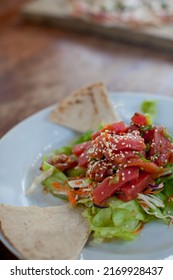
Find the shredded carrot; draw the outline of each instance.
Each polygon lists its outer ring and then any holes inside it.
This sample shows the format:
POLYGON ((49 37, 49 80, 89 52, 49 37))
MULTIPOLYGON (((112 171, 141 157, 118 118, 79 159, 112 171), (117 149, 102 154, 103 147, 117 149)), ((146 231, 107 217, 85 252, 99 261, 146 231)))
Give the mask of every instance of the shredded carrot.
POLYGON ((90 191, 85 189, 85 190, 82 188, 78 189, 80 190, 74 190, 72 191, 79 195, 82 194, 89 194, 90 191))
POLYGON ((140 202, 141 206, 145 207, 149 206, 144 202, 140 202))
POLYGON ((141 223, 141 224, 136 230, 132 231, 132 233, 137 234, 143 229, 144 225, 144 223, 141 223))
POLYGON ((76 204, 77 200, 76 199, 76 194, 74 194, 72 190, 69 189, 71 188, 67 188, 67 193, 69 201, 72 205, 76 204))
POLYGON ((155 191, 151 188, 148 188, 142 192, 145 194, 153 194, 154 192, 155 191))
POLYGON ((53 188, 54 186, 55 188, 60 186, 60 183, 56 182, 53 182, 52 184, 53 188))
POLYGON ((79 181, 76 181, 76 185, 81 185, 82 181, 83 180, 79 181))
POLYGON ((66 192, 68 197, 68 199, 71 204, 75 204, 76 202, 75 196, 76 196, 68 186, 64 186, 59 183, 59 182, 56 181, 52 183, 52 185, 55 189, 56 190, 62 191, 62 190, 66 192))
POLYGON ((146 189, 143 193, 148 195, 149 194, 159 194, 157 193, 161 192, 162 189, 154 190, 147 188, 149 189, 146 189))
POLYGON ((77 189, 73 189, 69 188, 70 187, 66 185, 62 185, 58 182, 56 181, 52 183, 52 187, 53 186, 55 190, 60 191, 64 191, 66 192, 70 203, 72 204, 76 204, 78 196, 82 195, 86 195, 90 193, 90 187, 87 191, 86 187, 82 188, 75 190, 77 189))
POLYGON ((57 190, 62 190, 66 191, 66 187, 60 184, 60 183, 56 181, 52 183, 52 186, 57 190))

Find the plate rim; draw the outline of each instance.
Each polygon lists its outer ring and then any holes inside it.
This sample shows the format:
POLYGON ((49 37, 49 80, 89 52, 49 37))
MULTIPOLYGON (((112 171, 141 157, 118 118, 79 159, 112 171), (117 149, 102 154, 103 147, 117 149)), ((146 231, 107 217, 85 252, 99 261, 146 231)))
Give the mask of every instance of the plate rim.
MULTIPOLYGON (((173 97, 169 95, 165 95, 165 96, 162 95, 157 93, 153 93, 141 91, 142 92, 134 91, 136 92, 130 91, 111 91, 108 93, 111 97, 111 95, 131 95, 139 97, 140 96, 144 96, 151 97, 154 99, 159 99, 166 100, 170 101, 169 100, 173 101, 173 97)), ((18 122, 5 133, 3 134, 1 138, 0 144, 1 146, 1 142, 5 140, 3 139, 9 136, 7 135, 13 132, 13 130, 17 129, 20 125, 24 125, 22 124, 31 120, 29 119, 31 119, 42 113, 43 113, 52 109, 60 103, 61 102, 57 102, 57 103, 47 106, 44 107, 39 110, 28 116, 23 118, 22 120, 18 122)))

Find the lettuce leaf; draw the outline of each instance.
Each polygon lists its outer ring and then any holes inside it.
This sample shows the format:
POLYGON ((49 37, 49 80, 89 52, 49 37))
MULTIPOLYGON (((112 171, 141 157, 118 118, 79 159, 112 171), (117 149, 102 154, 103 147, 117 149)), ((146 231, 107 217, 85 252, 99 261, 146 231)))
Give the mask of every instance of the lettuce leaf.
POLYGON ((146 101, 142 102, 141 107, 141 111, 145 114, 147 114, 150 118, 152 122, 154 122, 157 116, 157 102, 154 100, 144 100, 146 101))
POLYGON ((83 214, 90 222, 90 228, 94 235, 94 239, 99 242, 103 241, 105 239, 110 239, 115 238, 129 240, 133 240, 137 235, 136 233, 144 223, 149 221, 148 216, 141 207, 134 199, 128 202, 124 202, 116 198, 111 198, 108 203, 108 208, 99 208, 94 206, 86 209, 83 214))
POLYGON ((81 135, 76 139, 73 141, 73 145, 79 144, 85 142, 89 141, 90 139, 91 141, 91 136, 93 132, 94 131, 91 130, 87 131, 81 135))
POLYGON ((68 183, 68 179, 64 173, 55 167, 46 162, 43 162, 42 167, 42 168, 44 171, 50 169, 48 168, 53 167, 53 171, 52 175, 48 177, 48 178, 43 181, 42 180, 42 185, 54 196, 64 200, 68 200, 68 199, 66 194, 62 194, 56 191, 53 186, 52 184, 55 182, 59 182, 60 184, 64 185, 68 183))

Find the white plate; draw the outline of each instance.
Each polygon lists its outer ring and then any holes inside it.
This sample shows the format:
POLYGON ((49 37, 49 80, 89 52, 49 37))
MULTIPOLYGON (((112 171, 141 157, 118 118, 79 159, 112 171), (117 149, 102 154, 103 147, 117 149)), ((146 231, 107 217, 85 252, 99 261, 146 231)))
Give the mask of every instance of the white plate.
MULTIPOLYGON (((48 119, 49 114, 53 107, 49 107, 26 119, 16 126, 3 137, 0 142, 0 203, 22 206, 36 205, 45 207, 60 204, 59 200, 51 195, 44 195, 40 189, 37 193, 30 197, 25 197, 25 191, 39 172, 39 168, 42 156, 54 149, 69 143, 73 139, 78 135, 75 132, 50 122, 48 119)), ((95 245, 87 244, 83 250, 80 257, 82 259, 161 259, 170 258, 173 253, 173 226, 169 228, 165 224, 157 222, 153 222, 146 225, 137 238, 133 241, 117 241, 95 245)), ((111 93, 110 97, 114 107, 125 122, 129 123, 130 119, 134 112, 140 110, 141 102, 147 99, 157 101, 158 112, 157 123, 166 125, 169 130, 173 133, 173 125, 172 121, 173 117, 173 100, 172 98, 142 93, 111 93)), ((2 235, 0 237, 3 243, 14 253, 20 257, 18 253, 11 246, 2 235)))

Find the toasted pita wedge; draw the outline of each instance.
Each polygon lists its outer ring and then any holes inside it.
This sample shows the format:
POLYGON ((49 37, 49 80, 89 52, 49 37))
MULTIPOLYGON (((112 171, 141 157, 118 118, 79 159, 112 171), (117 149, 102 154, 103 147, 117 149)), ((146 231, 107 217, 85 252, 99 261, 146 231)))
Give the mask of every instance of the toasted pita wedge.
POLYGON ((73 259, 77 259, 87 240, 90 233, 88 223, 85 218, 82 217, 80 208, 72 207, 67 204, 60 206, 41 208, 33 206, 29 207, 9 206, 0 204, 0 227, 2 232, 5 237, 18 252, 22 257, 22 259, 73 259))
POLYGON ((69 128, 80 132, 84 132, 88 130, 94 130, 98 129, 98 125, 101 123, 105 124, 114 122, 120 119, 114 110, 112 105, 108 97, 108 94, 106 88, 103 83, 97 83, 86 87, 82 88, 75 92, 74 92, 56 106, 55 111, 51 112, 50 119, 52 121, 69 128))

